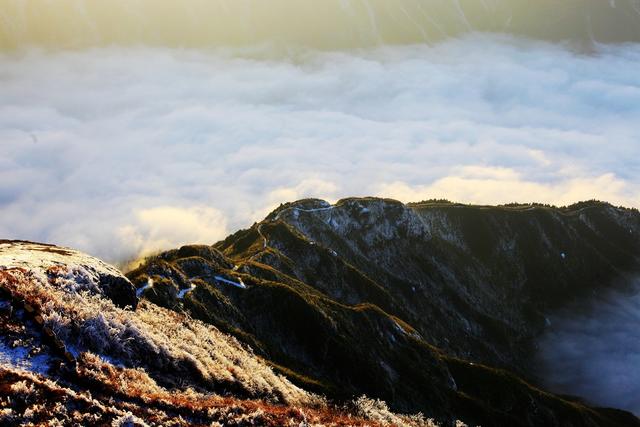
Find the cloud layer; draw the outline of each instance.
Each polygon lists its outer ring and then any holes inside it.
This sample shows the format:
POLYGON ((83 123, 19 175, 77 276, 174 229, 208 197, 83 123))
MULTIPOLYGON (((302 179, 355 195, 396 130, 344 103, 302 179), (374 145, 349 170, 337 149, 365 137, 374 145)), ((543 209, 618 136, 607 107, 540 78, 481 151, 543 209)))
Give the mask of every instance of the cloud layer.
POLYGON ((0 236, 47 241, 73 246, 115 262, 146 251, 195 241, 212 242, 259 219, 279 203, 311 195, 334 200, 344 196, 377 195, 411 201, 440 196, 465 202, 488 203, 536 201, 563 204, 594 197, 625 205, 640 205, 640 46, 605 48, 595 56, 578 55, 557 46, 503 38, 476 35, 431 46, 390 47, 352 53, 299 53, 286 60, 259 59, 259 54, 241 57, 231 52, 141 48, 110 48, 52 53, 35 52, 0 56, 0 236))
POLYGON ((613 293, 595 298, 589 304, 571 308, 555 316, 551 321, 551 328, 541 341, 540 368, 551 390, 572 395, 579 395, 599 405, 624 409, 640 414, 640 338, 638 334, 638 324, 640 324, 640 282, 637 282, 634 294, 613 293))

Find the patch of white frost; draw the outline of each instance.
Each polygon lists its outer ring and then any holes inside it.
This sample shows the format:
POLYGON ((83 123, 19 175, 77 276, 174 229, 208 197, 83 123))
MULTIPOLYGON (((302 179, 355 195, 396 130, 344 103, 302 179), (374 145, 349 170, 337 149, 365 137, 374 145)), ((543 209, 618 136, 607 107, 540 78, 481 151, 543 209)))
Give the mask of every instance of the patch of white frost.
POLYGON ((98 294, 102 292, 99 285, 101 276, 123 276, 118 270, 98 259, 72 249, 29 242, 10 242, 0 244, 0 269, 23 268, 30 271, 36 279, 44 283, 48 282, 48 272, 51 268, 56 269, 57 285, 66 292, 75 293, 85 290, 98 294))
POLYGON ((148 289, 153 287, 153 279, 149 278, 147 282, 147 284, 140 288, 136 290, 136 296, 139 298, 141 298, 144 292, 148 289))
POLYGON ((185 295, 190 292, 196 289, 197 286, 193 283, 191 283, 189 288, 187 288, 183 289, 178 292, 177 297, 179 299, 184 299, 185 295))
POLYGON ((1 341, 0 342, 0 365, 2 365, 29 371, 41 374, 45 374, 48 372, 51 360, 50 356, 45 354, 41 354, 30 357, 28 348, 19 346, 12 347, 1 341))
POLYGON ((4 268, 24 268, 32 270, 36 267, 47 270, 45 269, 55 266, 80 266, 92 270, 97 273, 116 275, 122 274, 115 268, 98 259, 72 249, 35 243, 23 242, 11 242, 0 244, 0 265, 4 268))
POLYGON ((237 279, 240 281, 236 282, 232 281, 220 276, 215 276, 216 281, 231 285, 242 289, 246 289, 248 287, 243 283, 242 279, 237 279))

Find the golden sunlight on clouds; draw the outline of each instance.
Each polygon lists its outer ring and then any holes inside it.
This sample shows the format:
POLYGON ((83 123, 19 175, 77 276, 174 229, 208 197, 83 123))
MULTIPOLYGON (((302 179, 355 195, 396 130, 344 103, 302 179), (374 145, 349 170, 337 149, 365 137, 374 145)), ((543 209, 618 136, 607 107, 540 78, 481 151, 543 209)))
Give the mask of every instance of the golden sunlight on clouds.
POLYGON ((407 16, 400 22, 383 24, 378 28, 372 13, 381 12, 382 2, 348 2, 336 0, 292 0, 246 1, 225 0, 221 1, 195 0, 174 1, 168 0, 103 0, 89 1, 67 0, 32 0, 22 1, 0 0, 0 10, 4 31, 0 40, 3 47, 14 47, 30 43, 50 46, 77 47, 115 43, 140 43, 168 46, 191 46, 242 45, 271 41, 293 42, 320 47, 332 45, 350 45, 363 37, 371 43, 381 36, 398 41, 419 40, 422 29, 406 24, 407 16))
POLYGON ((225 237, 228 232, 226 219, 220 211, 207 207, 200 207, 182 208, 171 206, 162 206, 146 209, 140 209, 135 212, 135 222, 117 229, 118 236, 124 244, 131 245, 134 253, 144 256, 163 249, 178 246, 185 242, 190 242, 204 244, 210 244, 225 237))
POLYGON ((640 191, 632 192, 631 184, 621 180, 611 173, 604 174, 596 177, 572 178, 548 184, 528 180, 515 170, 508 168, 500 168, 471 166, 461 168, 458 173, 439 179, 430 185, 422 186, 412 186, 400 181, 380 186, 378 195, 397 199, 406 202, 412 202, 430 199, 446 199, 458 202, 477 204, 502 204, 514 202, 523 203, 535 202, 561 205, 568 205, 578 201, 594 199, 604 200, 617 205, 634 206, 640 205, 640 191))

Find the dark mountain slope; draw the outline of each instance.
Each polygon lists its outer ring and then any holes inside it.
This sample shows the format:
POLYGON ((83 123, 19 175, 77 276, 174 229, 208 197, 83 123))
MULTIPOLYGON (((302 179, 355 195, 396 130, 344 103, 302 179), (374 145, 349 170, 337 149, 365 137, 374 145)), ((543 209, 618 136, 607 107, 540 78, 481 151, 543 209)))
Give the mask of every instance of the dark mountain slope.
MULTIPOLYGON (((583 204, 564 209, 556 209, 540 206, 491 208, 432 203, 405 206, 396 202, 371 199, 352 199, 339 202, 335 208, 311 212, 284 206, 276 216, 322 248, 330 248, 341 260, 354 266, 392 295, 398 311, 390 310, 418 329, 429 341, 458 355, 516 369, 524 365, 522 357, 528 354, 527 343, 544 325, 544 314, 586 293, 592 293, 635 271, 640 263, 640 243, 638 239, 640 215, 635 211, 617 209, 605 204, 583 204), (452 338, 457 330, 460 336, 452 338)), ((305 277, 312 286, 321 287, 328 280, 335 284, 335 276, 324 277, 327 262, 316 262, 306 254, 289 246, 289 242, 269 234, 269 244, 291 259, 296 267, 295 277, 305 277)), ((303 209, 317 209, 324 202, 308 201, 302 203, 303 209)), ((225 242, 220 247, 235 257, 234 249, 225 242)), ((336 283, 336 288, 344 292, 344 283, 336 283)))
POLYGON ((502 368, 535 382, 529 368, 536 338, 544 330, 546 314, 587 294, 604 290, 637 269, 640 263, 640 216, 636 210, 620 209, 601 203, 585 203, 562 209, 540 206, 479 207, 437 202, 404 205, 396 201, 377 199, 346 199, 333 206, 318 200, 307 200, 281 206, 261 223, 238 232, 212 247, 187 247, 161 254, 128 275, 139 288, 152 279, 155 286, 144 293, 152 301, 179 311, 186 311, 252 345, 259 354, 301 385, 339 399, 364 393, 387 400, 397 410, 411 412, 420 410, 448 420, 460 413, 483 425, 591 425, 633 425, 638 420, 624 413, 592 409, 536 390, 502 368), (181 299, 179 291, 196 287, 181 299))

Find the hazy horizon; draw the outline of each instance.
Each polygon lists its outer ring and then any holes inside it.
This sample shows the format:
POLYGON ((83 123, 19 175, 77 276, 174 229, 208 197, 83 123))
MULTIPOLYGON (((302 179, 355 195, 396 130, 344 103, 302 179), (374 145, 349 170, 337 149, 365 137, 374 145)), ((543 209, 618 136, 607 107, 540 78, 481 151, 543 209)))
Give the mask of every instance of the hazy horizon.
POLYGON ((317 49, 335 50, 394 45, 433 43, 474 31, 497 32, 552 41, 570 42, 582 47, 595 43, 640 42, 640 0, 538 0, 534 2, 527 0, 398 0, 391 3, 385 0, 271 0, 267 2, 259 0, 184 0, 179 2, 168 0, 113 0, 107 1, 59 0, 54 2, 47 0, 0 0, 0 49, 18 49, 30 44, 52 48, 83 48, 115 44, 122 45, 140 44, 151 46, 197 48, 252 46, 265 43, 276 43, 286 51, 293 46, 317 49))

